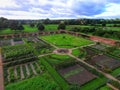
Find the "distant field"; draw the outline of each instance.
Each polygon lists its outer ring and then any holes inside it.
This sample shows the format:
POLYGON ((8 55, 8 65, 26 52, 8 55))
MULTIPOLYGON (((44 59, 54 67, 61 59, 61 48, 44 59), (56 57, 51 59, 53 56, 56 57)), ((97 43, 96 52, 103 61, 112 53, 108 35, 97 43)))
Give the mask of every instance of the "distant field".
POLYGON ((48 42, 53 44, 61 48, 69 48, 81 46, 92 44, 93 42, 89 40, 79 37, 71 36, 73 35, 63 34, 58 34, 56 35, 52 35, 39 37, 47 41, 48 42))

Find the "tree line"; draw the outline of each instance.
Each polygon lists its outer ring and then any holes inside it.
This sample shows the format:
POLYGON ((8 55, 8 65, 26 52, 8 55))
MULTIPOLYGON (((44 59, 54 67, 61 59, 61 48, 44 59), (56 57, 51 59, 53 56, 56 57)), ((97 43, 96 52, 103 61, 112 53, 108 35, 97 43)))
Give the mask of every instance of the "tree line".
POLYGON ((86 34, 90 34, 103 37, 108 38, 113 38, 120 39, 120 31, 104 30, 104 28, 94 27, 74 27, 76 28, 72 28, 71 31, 85 33, 86 34))

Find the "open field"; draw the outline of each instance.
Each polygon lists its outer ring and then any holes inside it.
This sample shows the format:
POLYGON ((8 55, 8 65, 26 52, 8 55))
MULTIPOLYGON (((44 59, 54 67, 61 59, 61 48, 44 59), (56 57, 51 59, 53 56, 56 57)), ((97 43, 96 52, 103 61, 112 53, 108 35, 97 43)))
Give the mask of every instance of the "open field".
POLYGON ((63 34, 58 34, 56 35, 52 35, 39 37, 41 38, 48 42, 53 44, 59 47, 60 48, 69 48, 78 47, 91 44, 94 43, 92 41, 79 37, 71 36, 73 35, 63 34))

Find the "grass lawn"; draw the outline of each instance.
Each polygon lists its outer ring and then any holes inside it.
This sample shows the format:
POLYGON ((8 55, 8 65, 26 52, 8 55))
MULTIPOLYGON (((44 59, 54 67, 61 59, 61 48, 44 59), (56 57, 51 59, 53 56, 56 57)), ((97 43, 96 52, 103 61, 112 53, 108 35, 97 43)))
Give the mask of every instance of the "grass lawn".
POLYGON ((116 56, 120 57, 120 49, 116 49, 112 51, 111 54, 115 55, 116 56))
POLYGON ((75 60, 67 55, 61 55, 51 54, 53 55, 46 56, 44 57, 46 61, 47 60, 50 64, 54 65, 58 64, 72 60, 75 60))
POLYGON ((107 86, 104 86, 99 89, 101 90, 113 90, 111 88, 107 86))
POLYGON ((117 68, 111 72, 111 75, 115 76, 115 77, 119 75, 120 75, 120 67, 117 68))
POLYGON ((66 30, 71 30, 73 28, 77 27, 78 28, 91 27, 93 26, 81 25, 67 25, 66 28, 66 30))
POLYGON ((81 85, 81 89, 79 90, 96 90, 96 88, 97 88, 106 82, 108 80, 104 77, 99 77, 89 82, 82 86, 81 85))
POLYGON ((75 49, 72 51, 72 53, 73 55, 80 58, 84 57, 85 54, 86 56, 86 53, 83 49, 79 48, 75 49))
POLYGON ((49 25, 45 25, 45 31, 53 31, 57 30, 58 25, 56 24, 47 24, 49 25))
POLYGON ((6 86, 5 89, 6 90, 61 90, 57 84, 47 72, 45 73, 44 73, 41 75, 28 79, 15 83, 12 83, 6 86))
POLYGON ((24 32, 38 32, 38 31, 37 27, 33 27, 33 28, 28 25, 24 25, 24 32))
POLYGON ((85 39, 81 37, 78 37, 67 34, 58 34, 54 35, 44 36, 39 37, 47 41, 48 42, 53 44, 59 47, 60 48, 70 48, 82 46, 92 44, 93 42, 89 40, 85 39))
POLYGON ((103 29, 107 30, 116 31, 120 31, 120 28, 118 27, 106 27, 103 29))

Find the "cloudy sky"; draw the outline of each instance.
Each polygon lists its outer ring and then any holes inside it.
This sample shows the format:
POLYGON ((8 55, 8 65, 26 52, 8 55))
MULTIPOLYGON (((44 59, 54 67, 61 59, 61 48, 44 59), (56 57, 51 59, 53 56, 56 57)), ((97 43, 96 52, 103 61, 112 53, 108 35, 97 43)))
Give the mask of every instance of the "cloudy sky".
POLYGON ((53 19, 62 19, 79 18, 104 18, 108 19, 115 18, 120 18, 120 0, 0 0, 0 17, 5 17, 9 19, 44 19, 48 18, 53 19))

